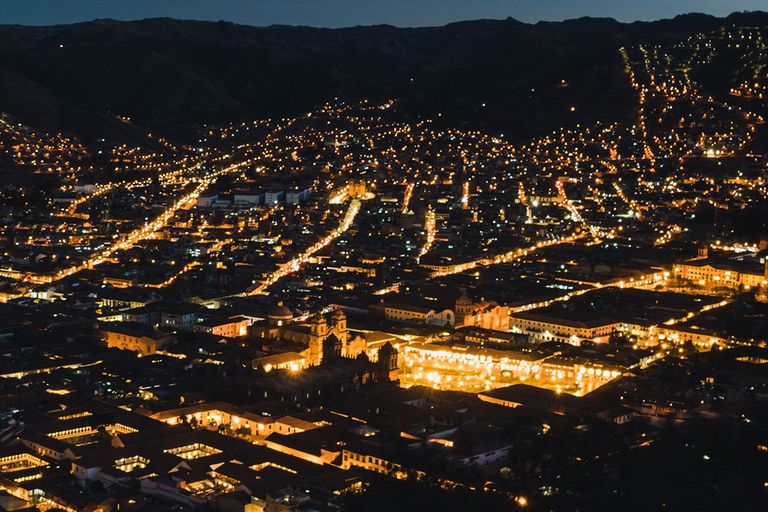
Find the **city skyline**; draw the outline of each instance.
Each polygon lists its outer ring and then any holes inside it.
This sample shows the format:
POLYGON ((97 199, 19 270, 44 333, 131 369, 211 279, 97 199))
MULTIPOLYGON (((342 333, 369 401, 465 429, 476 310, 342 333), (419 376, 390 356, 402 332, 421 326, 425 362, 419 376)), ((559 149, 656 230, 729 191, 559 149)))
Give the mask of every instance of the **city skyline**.
POLYGON ((294 0, 287 2, 225 0, 217 2, 208 2, 203 0, 152 2, 148 0, 138 0, 130 2, 79 0, 64 3, 47 0, 7 0, 0 15, 0 24, 51 25, 83 22, 106 18, 127 21, 163 17, 207 21, 225 21, 254 26, 287 25, 336 28, 385 24, 401 27, 438 26, 466 20, 513 18, 526 23, 535 23, 541 21, 558 21, 583 17, 613 18, 621 22, 652 21, 689 13, 702 13, 722 17, 734 12, 759 10, 765 7, 764 3, 757 0, 722 1, 712 0, 701 2, 690 0, 667 1, 653 0, 641 4, 612 2, 608 0, 592 0, 585 2, 566 0, 537 1, 472 0, 468 2, 427 0, 411 1, 396 0, 385 4, 367 1, 334 0, 320 4, 306 0, 294 0))

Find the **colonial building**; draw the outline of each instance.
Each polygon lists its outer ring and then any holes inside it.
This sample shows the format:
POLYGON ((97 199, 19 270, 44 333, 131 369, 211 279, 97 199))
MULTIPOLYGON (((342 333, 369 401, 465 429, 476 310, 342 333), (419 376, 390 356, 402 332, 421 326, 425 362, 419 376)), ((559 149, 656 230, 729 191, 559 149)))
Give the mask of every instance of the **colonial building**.
POLYGON ((275 369, 284 370, 298 371, 307 367, 307 361, 305 356, 295 352, 286 352, 284 353, 271 355, 255 359, 251 362, 254 369, 263 368, 266 373, 275 369))
POLYGON ((378 359, 376 364, 377 370, 377 380, 380 382, 396 382, 399 380, 398 375, 399 368, 398 359, 398 351, 387 341, 378 351, 378 359))
POLYGON ((102 341, 106 342, 108 347, 136 352, 144 356, 155 354, 158 350, 163 350, 175 342, 175 337, 146 325, 130 322, 100 322, 97 327, 96 332, 102 341))
POLYGON ((290 309, 284 306, 282 302, 278 302, 276 306, 270 309, 267 314, 267 319, 253 324, 252 332, 256 338, 273 339, 282 339, 282 333, 285 327, 293 322, 293 314, 290 309))
POLYGON ((555 341, 578 345, 584 340, 599 342, 606 342, 613 331, 619 330, 621 324, 615 320, 608 318, 601 318, 585 321, 577 321, 531 312, 519 312, 511 315, 510 321, 513 331, 530 335, 538 342, 555 341))
POLYGON ((696 284, 703 286, 720 286, 754 288, 768 285, 768 258, 762 267, 755 264, 733 260, 719 260, 699 257, 691 260, 687 260, 677 264, 674 269, 677 276, 692 281, 696 284))
POLYGON ((309 366, 320 365, 324 358, 335 356, 349 358, 354 358, 366 350, 367 345, 365 340, 359 336, 351 336, 347 328, 346 314, 339 310, 332 313, 330 324, 324 314, 315 314, 308 323, 294 323, 292 312, 280 303, 276 307, 270 310, 266 322, 254 324, 253 331, 256 338, 289 341, 305 348, 299 352, 305 359, 309 366))
POLYGON ((473 302, 464 292, 455 303, 455 327, 478 327, 484 329, 504 331, 509 330, 509 312, 507 307, 501 306, 493 301, 486 301, 482 299, 478 302, 473 302))
POLYGON ((383 302, 369 306, 370 315, 401 323, 415 323, 440 326, 450 326, 454 325, 454 312, 449 309, 441 310, 436 310, 432 308, 417 306, 407 304, 383 302))

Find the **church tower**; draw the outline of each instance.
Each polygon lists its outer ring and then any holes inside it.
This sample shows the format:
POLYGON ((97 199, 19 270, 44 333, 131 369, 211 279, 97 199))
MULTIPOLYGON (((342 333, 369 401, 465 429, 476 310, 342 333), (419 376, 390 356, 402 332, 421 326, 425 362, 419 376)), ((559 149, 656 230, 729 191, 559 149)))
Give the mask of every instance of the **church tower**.
POLYGON ((347 328, 347 321, 346 316, 344 312, 340 310, 336 310, 332 315, 332 319, 333 329, 336 336, 341 342, 342 346, 346 346, 348 341, 349 334, 347 328))
POLYGON ((399 378, 398 371, 398 352, 388 341, 378 350, 378 359, 376 366, 377 380, 380 382, 397 382, 399 378))
POLYGON ((455 304, 455 325, 457 328, 465 325, 465 322, 468 317, 471 316, 472 310, 472 303, 471 299, 467 295, 465 291, 457 300, 455 304))
POLYGON ((324 338, 327 336, 328 328, 327 322, 325 316, 319 313, 312 318, 310 325, 310 330, 312 337, 319 337, 324 338))
POLYGON ((322 362, 323 348, 323 343, 328 334, 328 326, 324 315, 319 313, 312 318, 310 325, 309 358, 309 365, 318 365, 322 362))

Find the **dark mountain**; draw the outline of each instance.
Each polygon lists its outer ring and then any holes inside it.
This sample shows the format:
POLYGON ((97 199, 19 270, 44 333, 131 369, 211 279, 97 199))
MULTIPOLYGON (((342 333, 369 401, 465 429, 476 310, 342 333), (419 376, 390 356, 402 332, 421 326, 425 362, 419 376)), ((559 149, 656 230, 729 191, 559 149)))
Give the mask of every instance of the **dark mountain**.
POLYGON ((91 112, 125 115, 144 125, 171 125, 179 123, 293 115, 336 97, 348 100, 402 98, 411 114, 432 116, 440 112, 447 123, 503 130, 512 135, 529 135, 573 122, 631 117, 636 96, 629 86, 618 49, 632 44, 677 41, 697 33, 738 22, 740 17, 765 22, 765 14, 752 13, 721 19, 703 15, 689 15, 652 23, 623 24, 611 19, 586 18, 558 23, 525 24, 514 20, 461 22, 441 27, 411 29, 377 26, 340 29, 276 26, 261 28, 222 22, 215 23, 159 19, 130 22, 99 20, 88 23, 47 27, 0 26, 0 67, 2 74, 0 110, 26 116, 30 100, 42 118, 47 107, 53 108, 63 127, 91 112))
POLYGON ((65 132, 76 133, 82 138, 91 140, 106 139, 112 142, 129 142, 157 149, 161 149, 157 143, 147 137, 145 131, 139 127, 121 120, 115 116, 111 116, 97 111, 88 111, 73 105, 56 96, 51 90, 5 69, 0 69, 0 110, 24 121, 24 124, 52 133, 65 132))

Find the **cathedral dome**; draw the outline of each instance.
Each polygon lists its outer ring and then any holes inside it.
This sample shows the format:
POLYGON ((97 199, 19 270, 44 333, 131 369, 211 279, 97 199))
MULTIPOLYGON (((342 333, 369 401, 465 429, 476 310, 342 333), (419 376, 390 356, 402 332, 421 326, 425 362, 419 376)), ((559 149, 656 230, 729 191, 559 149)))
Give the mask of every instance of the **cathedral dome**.
POLYGON ((456 304, 458 306, 470 306, 472 305, 472 301, 466 293, 467 292, 463 292, 461 296, 457 299, 456 304))
POLYGON ((290 322, 293 318, 293 314, 290 309, 284 306, 282 302, 278 302, 277 306, 271 308, 268 312, 268 319, 276 321, 280 320, 290 322))

